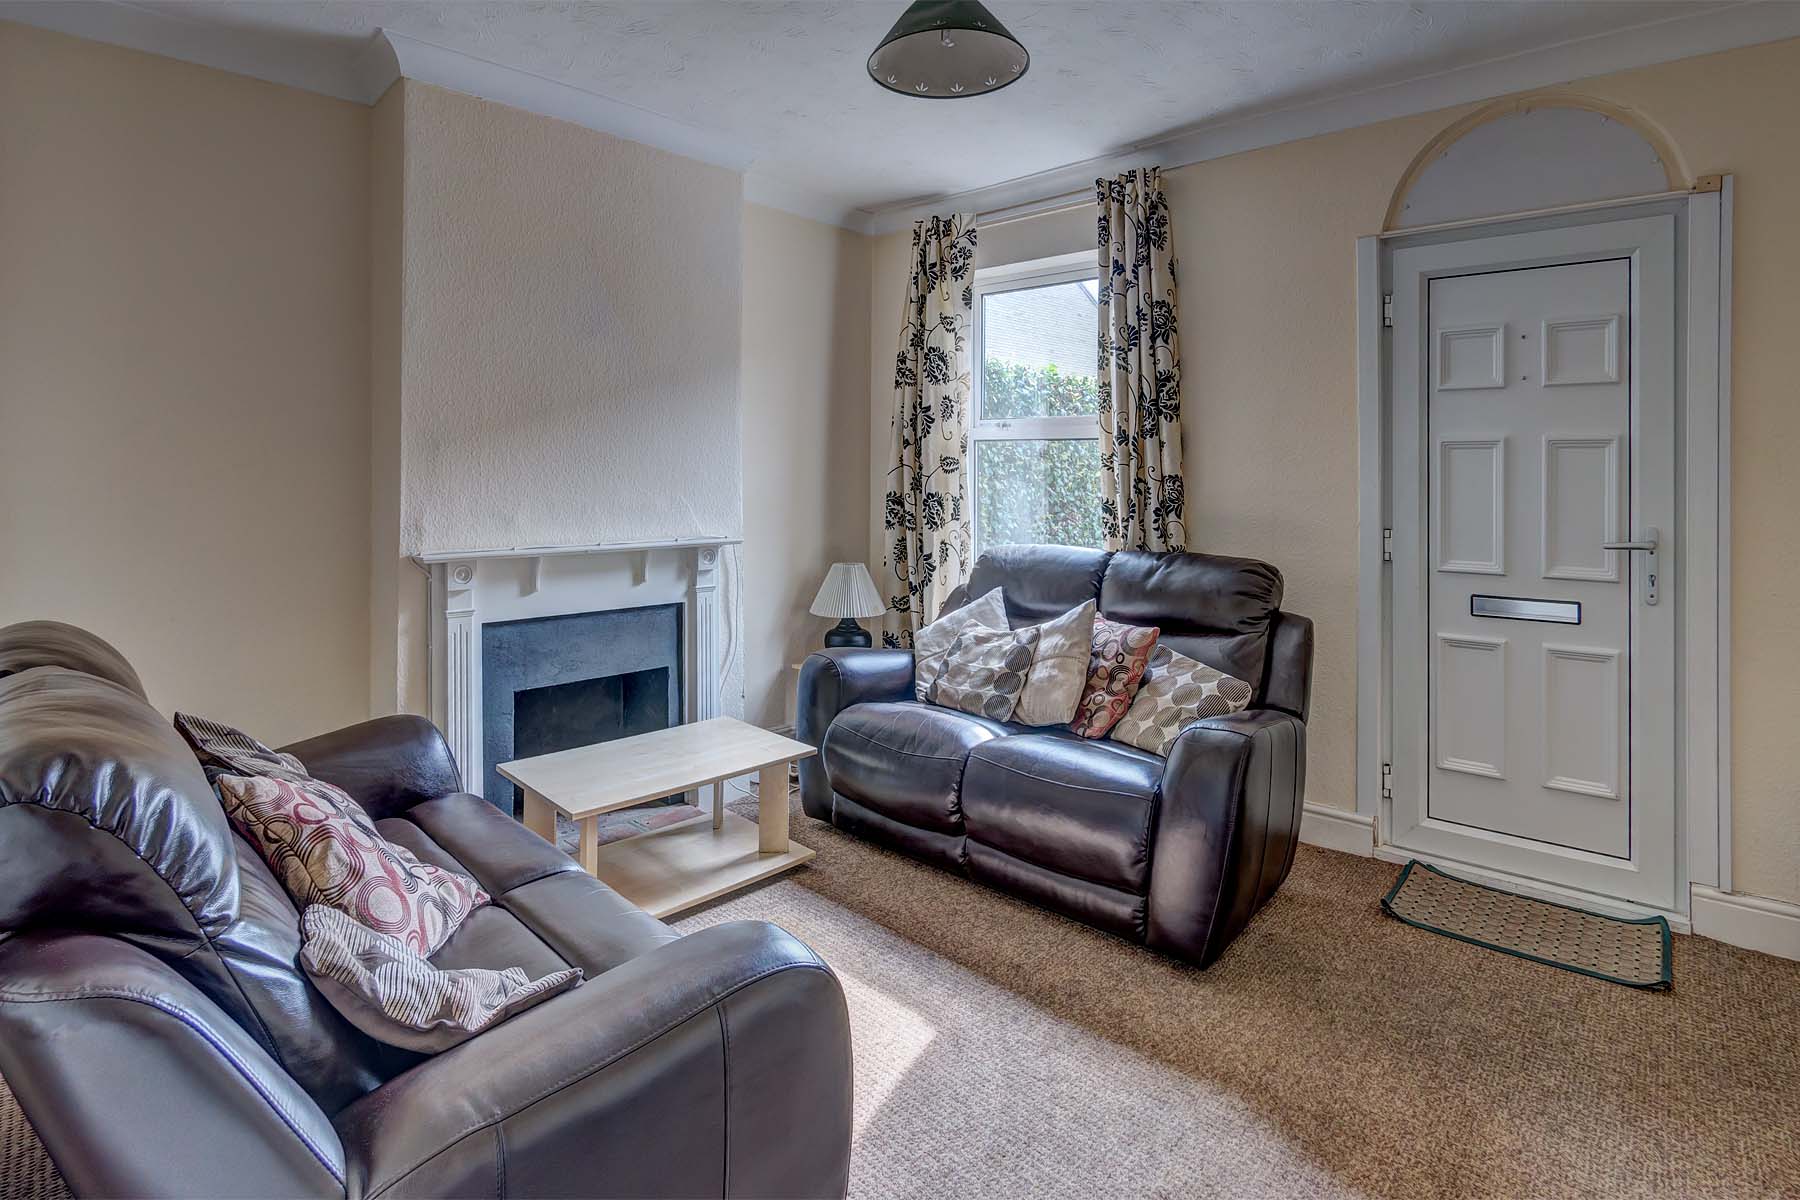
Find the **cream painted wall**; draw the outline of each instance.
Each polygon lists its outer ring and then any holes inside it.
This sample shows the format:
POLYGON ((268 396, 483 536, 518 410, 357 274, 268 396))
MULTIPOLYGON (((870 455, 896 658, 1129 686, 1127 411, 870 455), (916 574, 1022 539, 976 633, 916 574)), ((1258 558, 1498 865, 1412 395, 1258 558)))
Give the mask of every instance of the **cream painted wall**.
MULTIPOLYGON (((1181 272, 1189 543, 1207 551, 1265 557, 1283 569, 1288 607, 1315 619, 1319 631, 1306 797, 1311 804, 1353 809, 1357 459, 1355 375, 1354 238, 1379 230, 1393 188, 1416 152, 1468 107, 1382 123, 1188 166, 1169 173, 1168 186, 1181 272)), ((1800 456, 1800 407, 1793 402, 1800 366, 1800 234, 1791 215, 1800 189, 1800 129, 1792 120, 1800 71, 1800 41, 1788 41, 1584 80, 1574 89, 1633 108, 1668 132, 1694 171, 1736 173, 1733 381, 1733 854, 1735 890, 1800 901, 1800 741, 1792 734, 1800 700, 1800 546, 1790 531, 1796 500, 1792 465, 1800 456)), ((910 235, 880 238, 871 265, 871 512, 883 488, 894 344, 910 235)), ((1034 257, 1086 248, 1093 222, 1064 213, 984 229, 980 252, 1034 257)), ((878 562, 882 538, 871 524, 871 553, 878 562)))
MULTIPOLYGON (((399 240, 397 316, 377 314, 377 344, 399 360, 394 379, 375 396, 378 430, 397 404, 397 459, 379 436, 376 480, 397 479, 398 545, 377 527, 376 576, 394 562, 398 689, 391 706, 425 712, 425 595, 418 571, 395 555, 458 549, 603 542, 711 534, 735 537, 743 530, 739 395, 742 219, 741 177, 736 173, 546 117, 410 81, 381 105, 398 105, 400 179, 375 229, 399 240), (396 345, 386 345, 383 321, 398 329, 396 345)), ((742 687, 740 654, 727 664, 721 703, 735 712, 742 687)), ((734 555, 728 555, 724 589, 728 619, 736 621, 734 555)), ((378 657, 373 685, 382 708, 388 676, 378 657)), ((391 139, 386 114, 377 112, 376 140, 391 139)))
POLYGON ((82 624, 114 642, 139 669, 155 704, 222 717, 279 742, 359 719, 366 714, 368 446, 367 148, 369 111, 354 105, 197 66, 0 22, 0 560, 0 623, 42 616, 82 624))
POLYGON ((806 611, 830 563, 862 559, 866 548, 865 513, 856 498, 869 478, 867 380, 868 362, 868 239, 845 230, 754 204, 744 207, 742 379, 744 486, 744 579, 746 720, 769 727, 791 724, 794 678, 790 667, 819 645, 828 622, 806 611))

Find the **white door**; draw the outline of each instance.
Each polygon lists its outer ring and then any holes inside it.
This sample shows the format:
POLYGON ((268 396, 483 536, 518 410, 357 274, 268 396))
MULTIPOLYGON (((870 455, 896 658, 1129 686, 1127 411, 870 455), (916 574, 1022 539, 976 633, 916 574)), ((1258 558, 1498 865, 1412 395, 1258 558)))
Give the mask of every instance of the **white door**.
POLYGON ((1646 270, 1645 246, 1596 247, 1584 254, 1512 257, 1537 239, 1566 240, 1566 230, 1523 238, 1495 261, 1417 271, 1405 327, 1396 320, 1395 373, 1413 378, 1415 501, 1408 571, 1395 574, 1395 749, 1411 755, 1415 789, 1398 779, 1392 820, 1394 843, 1424 853, 1603 895, 1669 907, 1673 902, 1673 593, 1665 584, 1673 521, 1673 359, 1665 338, 1639 360, 1644 321, 1660 326, 1672 315, 1672 271, 1646 270))

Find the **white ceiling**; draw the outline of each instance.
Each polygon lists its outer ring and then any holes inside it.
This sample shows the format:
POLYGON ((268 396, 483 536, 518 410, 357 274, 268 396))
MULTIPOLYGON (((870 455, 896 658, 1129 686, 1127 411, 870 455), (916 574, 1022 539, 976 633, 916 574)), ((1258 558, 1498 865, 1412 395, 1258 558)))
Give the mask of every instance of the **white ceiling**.
POLYGON ((1697 32, 1731 11, 1771 6, 1697 0, 1465 0, 1413 3, 1390 0, 1237 0, 1227 3, 990 1, 989 7, 1029 49, 1032 65, 1022 82, 992 95, 953 101, 922 101, 886 92, 866 78, 864 60, 905 6, 904 0, 608 0, 580 3, 441 2, 437 0, 132 0, 128 3, 48 4, 6 1, 0 14, 358 99, 372 36, 380 29, 473 60, 478 72, 509 67, 516 81, 579 89, 626 117, 624 133, 742 166, 773 193, 804 200, 786 205, 868 224, 871 214, 999 184, 1262 113, 1329 110, 1336 102, 1388 89, 1539 59, 1567 64, 1571 53, 1618 43, 1665 45, 1677 29, 1697 32))

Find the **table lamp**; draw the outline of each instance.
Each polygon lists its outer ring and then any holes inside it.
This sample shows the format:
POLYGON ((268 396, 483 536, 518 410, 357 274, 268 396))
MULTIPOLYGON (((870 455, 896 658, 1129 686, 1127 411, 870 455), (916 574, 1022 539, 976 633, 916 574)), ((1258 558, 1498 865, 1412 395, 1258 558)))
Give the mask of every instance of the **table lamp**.
POLYGON ((886 608, 865 565, 859 562, 838 562, 831 566, 809 611, 814 615, 840 618, 839 623, 826 632, 823 643, 827 647, 868 647, 872 645, 871 634, 859 625, 857 619, 881 616, 886 608))

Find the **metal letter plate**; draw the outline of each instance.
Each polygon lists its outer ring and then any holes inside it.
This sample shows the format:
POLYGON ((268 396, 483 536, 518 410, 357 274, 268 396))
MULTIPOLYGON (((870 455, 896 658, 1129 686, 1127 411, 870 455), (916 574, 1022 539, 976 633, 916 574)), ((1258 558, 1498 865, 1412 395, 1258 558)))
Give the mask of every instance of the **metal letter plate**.
POLYGON ((1470 597, 1470 611, 1472 616, 1479 617, 1579 625, 1581 621, 1581 605, 1577 602, 1543 600, 1475 594, 1470 597))

